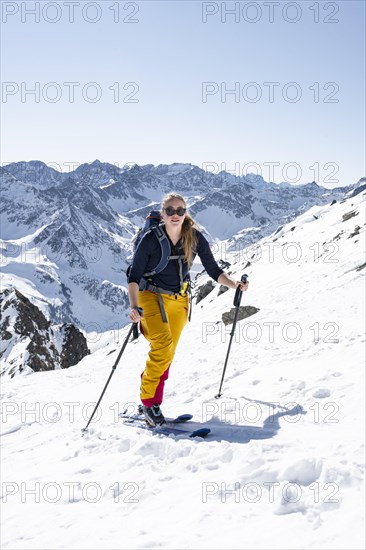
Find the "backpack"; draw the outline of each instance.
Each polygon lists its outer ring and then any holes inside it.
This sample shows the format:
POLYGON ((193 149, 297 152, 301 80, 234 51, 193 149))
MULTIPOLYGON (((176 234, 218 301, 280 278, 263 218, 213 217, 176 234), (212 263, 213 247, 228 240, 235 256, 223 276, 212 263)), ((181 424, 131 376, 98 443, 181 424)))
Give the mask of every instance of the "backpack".
MULTIPOLYGON (((163 271, 171 259, 183 260, 184 255, 176 256, 171 256, 171 250, 169 241, 161 225, 161 216, 159 211, 153 210, 152 209, 145 219, 145 224, 139 231, 134 239, 133 244, 134 253, 135 253, 144 235, 151 231, 155 235, 159 243, 161 250, 161 257, 159 263, 149 272, 143 274, 145 279, 163 271)), ((126 272, 128 277, 132 266, 130 264, 126 272)))

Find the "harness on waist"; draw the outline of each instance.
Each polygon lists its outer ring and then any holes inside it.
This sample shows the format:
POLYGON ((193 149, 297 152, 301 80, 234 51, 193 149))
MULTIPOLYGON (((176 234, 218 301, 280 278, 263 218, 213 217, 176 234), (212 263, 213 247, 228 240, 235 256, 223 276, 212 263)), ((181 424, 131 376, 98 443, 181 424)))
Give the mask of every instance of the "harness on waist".
POLYGON ((139 290, 147 290, 150 292, 156 293, 158 297, 159 305, 160 310, 163 322, 166 323, 168 322, 164 306, 164 302, 162 296, 164 294, 175 296, 184 296, 188 295, 189 299, 189 311, 188 320, 191 321, 192 303, 192 294, 190 286, 190 281, 185 280, 182 291, 176 292, 170 291, 157 286, 152 284, 148 281, 146 281, 145 286, 139 290))

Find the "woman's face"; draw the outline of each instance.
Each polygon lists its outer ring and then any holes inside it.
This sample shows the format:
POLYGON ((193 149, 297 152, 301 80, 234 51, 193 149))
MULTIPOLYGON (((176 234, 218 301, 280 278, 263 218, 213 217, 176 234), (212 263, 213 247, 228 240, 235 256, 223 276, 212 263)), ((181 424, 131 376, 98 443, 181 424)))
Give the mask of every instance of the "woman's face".
POLYGON ((186 216, 186 207, 183 201, 177 198, 173 198, 165 202, 162 212, 162 218, 166 224, 167 228, 181 228, 184 220, 186 216))

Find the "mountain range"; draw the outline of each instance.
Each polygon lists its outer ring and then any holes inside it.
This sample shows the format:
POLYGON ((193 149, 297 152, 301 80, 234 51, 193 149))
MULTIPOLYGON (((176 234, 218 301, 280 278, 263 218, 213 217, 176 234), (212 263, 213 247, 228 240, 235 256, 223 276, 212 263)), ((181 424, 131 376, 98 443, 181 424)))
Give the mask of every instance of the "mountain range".
MULTIPOLYGON (((169 191, 177 191, 185 197, 191 213, 212 245, 215 257, 228 259, 238 248, 243 249, 275 231, 315 205, 324 205, 357 193, 365 188, 365 179, 333 189, 322 187, 313 182, 295 186, 287 183, 275 184, 253 174, 238 177, 226 172, 213 174, 191 164, 128 166, 122 168, 96 160, 90 164, 83 164, 68 173, 60 172, 40 161, 10 163, 0 169, 2 195, 1 208, 1 290, 16 289, 41 311, 47 320, 60 324, 69 323, 77 325, 87 333, 98 333, 123 327, 128 321, 127 313, 128 303, 125 271, 131 259, 131 240, 151 209, 159 208, 162 197, 169 191)), ((203 271, 199 261, 194 264, 193 273, 203 271)))

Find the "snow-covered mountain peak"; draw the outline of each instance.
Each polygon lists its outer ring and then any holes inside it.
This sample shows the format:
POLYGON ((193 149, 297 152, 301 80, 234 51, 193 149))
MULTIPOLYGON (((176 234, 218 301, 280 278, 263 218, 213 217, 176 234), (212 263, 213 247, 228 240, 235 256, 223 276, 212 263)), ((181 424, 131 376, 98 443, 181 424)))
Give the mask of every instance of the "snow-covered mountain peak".
POLYGON ((5 288, 15 280, 21 281, 21 291, 43 310, 50 319, 55 318, 59 322, 72 322, 87 330, 95 321, 103 332, 114 325, 117 312, 121 325, 127 321, 127 304, 126 271, 132 252, 131 240, 151 209, 159 208, 163 195, 173 189, 183 194, 187 199, 190 211, 214 247, 220 248, 223 244, 228 252, 235 252, 255 243, 316 205, 328 205, 355 190, 354 186, 327 191, 313 182, 302 186, 278 185, 250 176, 239 178, 228 173, 212 174, 190 164, 132 166, 123 170, 97 159, 92 163, 79 166, 76 170, 51 181, 42 180, 41 187, 33 178, 30 168, 23 171, 24 181, 17 179, 12 172, 20 175, 18 163, 1 170, 3 183, 2 210, 2 268, 5 288))

